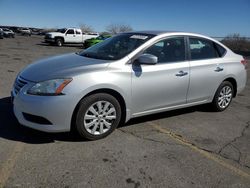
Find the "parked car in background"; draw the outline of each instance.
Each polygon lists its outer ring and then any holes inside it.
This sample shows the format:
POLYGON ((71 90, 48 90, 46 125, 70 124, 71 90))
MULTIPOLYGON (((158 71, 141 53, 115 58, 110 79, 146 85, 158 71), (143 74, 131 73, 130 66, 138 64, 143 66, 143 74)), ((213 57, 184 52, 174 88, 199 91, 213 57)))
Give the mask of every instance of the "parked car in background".
POLYGON ((49 33, 43 30, 40 30, 38 33, 38 35, 42 35, 45 36, 47 34, 45 33, 49 33))
POLYGON ((11 30, 7 28, 2 28, 4 36, 4 37, 9 38, 9 37, 14 38, 15 37, 15 33, 11 30))
POLYGON ((81 30, 82 29, 74 28, 62 28, 64 29, 59 29, 55 32, 50 32, 45 34, 45 38, 44 39, 46 43, 55 44, 58 46, 62 46, 65 44, 83 44, 85 40, 92 38, 98 37, 100 35, 98 34, 83 34, 81 30))
POLYGON ((91 140, 100 139, 110 134, 119 124, 127 121, 132 118, 165 111, 209 103, 214 111, 223 111, 229 106, 233 98, 244 89, 247 80, 246 61, 243 57, 233 52, 223 44, 211 38, 198 34, 182 32, 174 32, 147 31, 143 32, 133 32, 119 34, 78 53, 72 53, 45 59, 32 64, 18 74, 13 87, 12 93, 14 112, 20 124, 46 132, 64 132, 76 129, 80 135, 91 140))
POLYGON ((32 35, 39 35, 39 34, 41 30, 42 29, 32 28, 31 31, 32 35))
POLYGON ((4 38, 4 34, 2 29, 0 27, 0 39, 3 39, 4 38))
POLYGON ((85 40, 84 44, 84 48, 87 48, 103 41, 107 39, 108 38, 112 37, 112 35, 101 35, 96 38, 93 38, 85 40))
POLYGON ((31 36, 32 32, 29 28, 22 28, 18 31, 23 35, 26 35, 31 36))

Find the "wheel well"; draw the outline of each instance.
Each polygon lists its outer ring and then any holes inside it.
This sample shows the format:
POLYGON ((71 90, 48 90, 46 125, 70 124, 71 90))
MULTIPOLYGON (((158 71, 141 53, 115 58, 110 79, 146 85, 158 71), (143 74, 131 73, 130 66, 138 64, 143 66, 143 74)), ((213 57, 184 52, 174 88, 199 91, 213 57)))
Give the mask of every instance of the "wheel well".
POLYGON ((55 42, 57 39, 61 39, 64 43, 64 38, 62 37, 55 37, 55 42))
POLYGON ((75 108, 73 112, 73 114, 71 120, 71 130, 74 130, 74 124, 76 120, 76 115, 79 108, 80 101, 85 98, 91 95, 99 93, 106 93, 111 95, 117 99, 121 107, 121 119, 120 124, 123 124, 125 122, 126 116, 126 106, 125 101, 121 94, 118 92, 112 89, 97 89, 99 90, 95 90, 89 93, 83 97, 82 98, 78 103, 75 108))
POLYGON ((228 78, 223 81, 226 81, 230 82, 233 86, 234 90, 234 94, 233 97, 235 97, 237 93, 237 83, 235 79, 233 78, 228 78))

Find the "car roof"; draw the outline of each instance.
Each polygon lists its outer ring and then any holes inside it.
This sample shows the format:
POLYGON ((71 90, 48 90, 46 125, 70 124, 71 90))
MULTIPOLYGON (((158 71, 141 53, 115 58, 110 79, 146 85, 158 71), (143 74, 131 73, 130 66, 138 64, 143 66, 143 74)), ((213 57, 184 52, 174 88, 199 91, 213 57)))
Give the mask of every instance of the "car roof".
POLYGON ((218 43, 218 41, 208 36, 197 33, 181 31, 170 31, 154 30, 148 30, 144 31, 134 31, 128 32, 126 33, 133 34, 138 34, 143 35, 141 34, 150 35, 161 36, 161 35, 165 36, 163 35, 182 35, 189 36, 200 37, 208 39, 218 43))
POLYGON ((130 32, 131 33, 137 33, 144 34, 159 35, 169 33, 173 33, 174 32, 174 33, 178 31, 169 31, 154 30, 142 30, 144 31, 140 31, 130 32))
POLYGON ((196 33, 187 32, 181 31, 172 31, 156 30, 145 30, 141 31, 135 31, 129 32, 127 33, 142 34, 157 35, 155 36, 159 35, 168 34, 175 34, 179 35, 177 34, 186 35, 194 35, 206 37, 206 36, 196 33))

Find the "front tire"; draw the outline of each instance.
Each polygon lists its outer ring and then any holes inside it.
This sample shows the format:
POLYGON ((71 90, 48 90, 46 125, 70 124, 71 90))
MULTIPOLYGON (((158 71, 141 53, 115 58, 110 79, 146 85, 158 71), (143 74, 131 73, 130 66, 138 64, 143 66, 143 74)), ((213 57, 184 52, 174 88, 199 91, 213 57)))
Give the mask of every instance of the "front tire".
POLYGON ((212 102, 212 106, 215 111, 224 111, 230 104, 232 100, 234 93, 234 89, 233 85, 229 82, 228 81, 224 81, 219 87, 216 92, 214 98, 212 102))
POLYGON ((117 99, 111 95, 104 93, 98 93, 89 96, 83 99, 80 103, 79 109, 76 116, 76 129, 80 136, 88 139, 89 140, 95 140, 103 138, 107 136, 113 132, 120 122, 121 118, 121 107, 117 99))
POLYGON ((60 47, 63 45, 63 40, 61 39, 56 39, 56 45, 60 47))

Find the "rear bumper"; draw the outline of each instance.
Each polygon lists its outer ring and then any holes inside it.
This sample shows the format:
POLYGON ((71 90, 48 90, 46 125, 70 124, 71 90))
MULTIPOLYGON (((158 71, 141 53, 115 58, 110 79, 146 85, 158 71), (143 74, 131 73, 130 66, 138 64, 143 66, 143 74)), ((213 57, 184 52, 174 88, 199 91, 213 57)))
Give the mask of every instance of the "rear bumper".
POLYGON ((246 87, 247 79, 247 70, 243 69, 245 70, 241 71, 238 77, 237 82, 237 94, 241 93, 244 89, 246 87))
POLYGON ((7 37, 14 37, 16 35, 13 33, 4 33, 4 36, 7 37))

